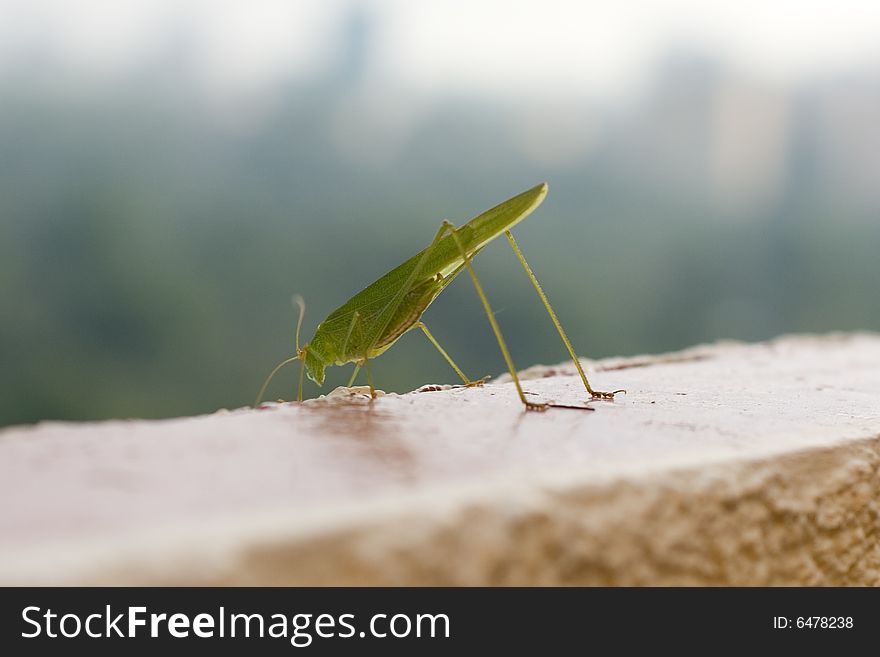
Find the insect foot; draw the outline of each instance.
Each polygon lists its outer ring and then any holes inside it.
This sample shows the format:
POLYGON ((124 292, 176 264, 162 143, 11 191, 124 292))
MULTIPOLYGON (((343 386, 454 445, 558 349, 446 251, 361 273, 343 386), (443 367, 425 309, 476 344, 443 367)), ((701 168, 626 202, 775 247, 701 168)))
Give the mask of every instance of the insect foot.
POLYGON ((591 393, 592 399, 601 400, 609 400, 613 401, 616 394, 621 393, 626 394, 626 390, 620 389, 612 392, 592 391, 591 393))
POLYGON ((491 376, 488 375, 476 380, 469 382, 464 386, 468 388, 475 387, 480 387, 484 385, 487 381, 491 379, 491 376))
POLYGON ((549 404, 545 403, 525 402, 525 410, 528 411, 541 412, 545 412, 550 406, 549 404))

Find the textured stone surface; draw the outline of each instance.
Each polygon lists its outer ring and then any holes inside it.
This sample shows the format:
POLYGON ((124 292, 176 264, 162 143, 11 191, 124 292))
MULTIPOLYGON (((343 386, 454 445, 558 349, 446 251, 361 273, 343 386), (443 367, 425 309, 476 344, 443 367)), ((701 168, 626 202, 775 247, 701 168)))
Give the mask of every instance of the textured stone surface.
MULTIPOLYGON (((880 584, 880 337, 873 334, 783 338, 766 344, 701 346, 680 353, 587 363, 594 383, 602 389, 628 388, 614 403, 594 402, 595 412, 555 409, 543 414, 523 412, 510 383, 387 395, 371 403, 357 395, 163 421, 119 421, 91 424, 46 423, 0 431, 0 583, 271 584, 880 584)), ((527 369, 526 389, 539 398, 580 405, 585 399, 570 365, 527 369)))

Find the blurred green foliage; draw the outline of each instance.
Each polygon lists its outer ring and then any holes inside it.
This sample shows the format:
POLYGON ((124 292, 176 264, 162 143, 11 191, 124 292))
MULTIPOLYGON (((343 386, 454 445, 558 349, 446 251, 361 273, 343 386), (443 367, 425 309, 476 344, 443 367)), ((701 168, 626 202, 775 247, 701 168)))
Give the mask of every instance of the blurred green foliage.
MULTIPOLYGON (((720 338, 763 339, 785 332, 880 328, 880 307, 876 302, 880 229, 875 208, 848 202, 819 182, 808 153, 792 152, 797 163, 780 194, 761 208, 731 214, 706 192, 700 179, 680 189, 631 174, 613 141, 564 166, 540 165, 521 155, 499 117, 509 108, 454 99, 431 110, 394 158, 379 164, 353 162, 341 152, 326 115, 341 101, 333 81, 292 86, 262 118, 241 131, 209 118, 217 108, 179 90, 165 95, 138 87, 57 98, 14 81, 4 88, 0 133, 0 425, 41 420, 196 414, 250 403, 268 369, 291 352, 296 314, 289 297, 302 292, 308 304, 303 336, 308 339, 318 321, 358 290, 424 246, 444 217, 459 222, 542 180, 550 181, 551 193, 541 209, 517 229, 518 239, 580 353, 589 357, 662 351, 720 338)), ((492 245, 476 262, 518 366, 564 361, 565 352, 513 255, 502 241, 492 245)), ((473 376, 501 373, 505 367, 467 277, 461 277, 429 310, 424 319, 453 357, 473 376)), ((420 333, 410 333, 373 366, 378 386, 402 392, 427 382, 452 382, 456 377, 420 333)), ((293 397, 295 368, 275 381, 269 396, 293 397)), ((346 381, 350 370, 330 369, 323 393, 346 381)), ((807 130, 792 148, 809 142, 807 130)))

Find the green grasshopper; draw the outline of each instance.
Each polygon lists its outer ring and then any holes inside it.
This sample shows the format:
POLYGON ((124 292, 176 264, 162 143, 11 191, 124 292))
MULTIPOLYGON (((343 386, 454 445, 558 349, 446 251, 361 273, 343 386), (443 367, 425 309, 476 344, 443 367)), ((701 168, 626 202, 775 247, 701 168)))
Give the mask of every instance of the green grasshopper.
MULTIPOLYGON (((281 367, 297 360, 301 362, 297 400, 302 401, 304 372, 319 386, 324 383, 326 366, 354 363, 355 368, 348 385, 352 386, 360 369, 365 368, 372 399, 376 394, 369 362, 381 355, 409 330, 419 328, 468 387, 483 384, 486 379, 470 380, 441 346, 421 320, 422 315, 433 301, 464 269, 468 271, 485 311, 521 401, 527 410, 546 410, 549 406, 570 407, 560 404, 531 402, 527 400, 505 341, 480 282, 472 266, 472 260, 486 245, 503 233, 539 296, 572 359, 591 399, 613 400, 615 394, 626 391, 600 392, 592 388, 569 340, 536 277, 524 257, 510 230, 538 207, 547 194, 548 186, 542 183, 490 209, 458 228, 448 221, 444 221, 428 247, 386 274, 354 296, 319 324, 311 341, 300 347, 299 340, 305 306, 300 297, 295 298, 300 310, 296 330, 296 354, 277 365, 263 385, 255 404, 259 404, 270 381, 281 367)), ((588 406, 573 406, 590 410, 588 406)))

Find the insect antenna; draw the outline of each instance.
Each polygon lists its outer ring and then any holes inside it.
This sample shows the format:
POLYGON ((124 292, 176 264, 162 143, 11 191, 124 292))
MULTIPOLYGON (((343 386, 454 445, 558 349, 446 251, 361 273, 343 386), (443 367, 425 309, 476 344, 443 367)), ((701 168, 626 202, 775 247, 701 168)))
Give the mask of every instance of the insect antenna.
POLYGON ((295 340, 296 353, 300 355, 300 333, 305 311, 305 302, 303 297, 296 293, 292 298, 292 303, 299 308, 299 314, 296 327, 295 340))
MULTIPOLYGON (((292 297, 292 303, 299 308, 299 314, 296 327, 295 338, 296 355, 288 358, 279 363, 271 372, 262 385, 255 401, 254 407, 259 405, 269 384, 279 370, 286 365, 302 358, 304 354, 300 347, 300 333, 305 311, 305 302, 301 295, 297 294, 292 297)), ((299 401, 302 397, 303 371, 301 368, 298 396, 299 401)))
POLYGON ((271 372, 262 385, 254 404, 254 407, 258 407, 269 384, 276 374, 282 367, 299 359, 299 354, 286 359, 279 363, 271 372))

